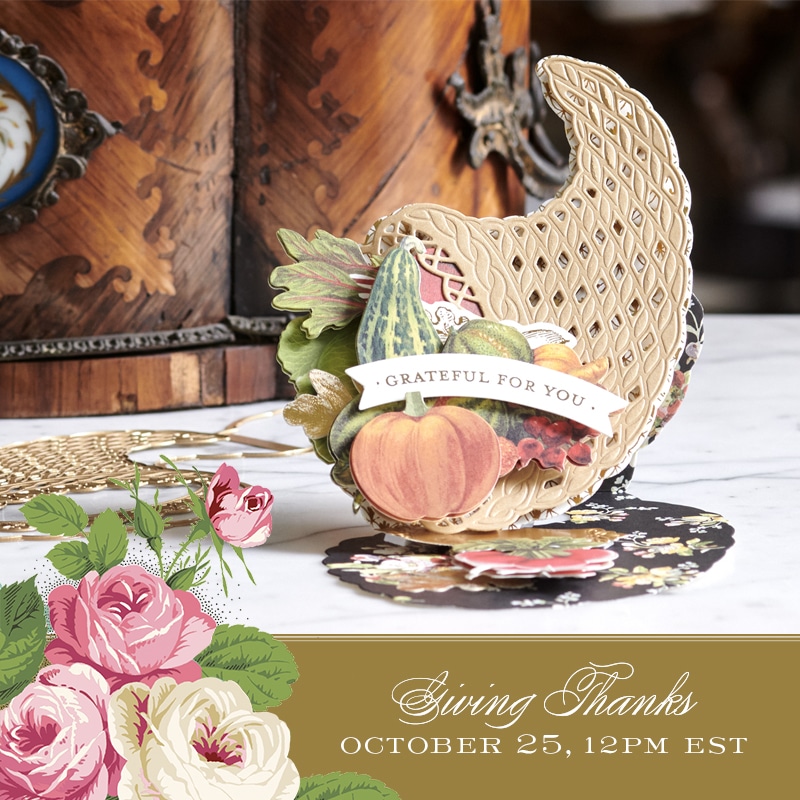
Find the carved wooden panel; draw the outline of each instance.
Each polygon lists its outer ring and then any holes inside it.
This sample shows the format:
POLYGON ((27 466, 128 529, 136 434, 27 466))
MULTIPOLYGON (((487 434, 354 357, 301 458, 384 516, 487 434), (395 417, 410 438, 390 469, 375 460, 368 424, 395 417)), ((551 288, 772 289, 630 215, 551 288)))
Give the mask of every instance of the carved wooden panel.
POLYGON ((176 328, 221 321, 228 308, 233 111, 233 13, 230 3, 165 0, 97 0, 73 3, 17 2, 0 5, 0 27, 35 45, 65 69, 71 86, 82 90, 92 108, 123 129, 94 152, 84 178, 59 185, 60 202, 42 211, 37 221, 0 240, 0 338, 6 340, 176 328))
MULTIPOLYGON (((474 216, 521 213, 525 196, 517 180, 502 162, 490 158, 477 172, 469 166, 465 128, 453 108, 453 95, 446 85, 453 72, 466 69, 470 37, 479 16, 474 0, 426 0, 422 2, 387 2, 383 0, 335 0, 331 2, 254 2, 247 4, 237 25, 239 107, 237 136, 240 143, 235 221, 235 301, 240 314, 268 313, 268 297, 247 290, 253 279, 286 260, 274 231, 285 226, 308 235, 318 228, 361 241, 377 219, 410 202, 438 202, 474 216)), ((526 2, 506 2, 501 6, 504 50, 528 45, 529 14, 526 2)))
MULTIPOLYGON (((120 129, 93 152, 84 178, 58 183, 59 201, 15 233, 0 237, 0 352, 8 342, 170 331, 222 323, 228 315, 272 315, 268 270, 285 260, 274 233, 283 226, 308 234, 318 227, 361 240, 376 219, 409 202, 437 201, 475 216, 520 213, 524 192, 508 168, 496 159, 473 171, 467 160, 468 133, 456 114, 447 80, 456 70, 468 74, 470 41, 478 16, 474 0, 240 0, 22 0, 0 3, 0 27, 58 62, 92 109, 120 129)), ((282 384, 271 345, 249 345, 262 359, 234 345, 218 344, 219 356, 145 353, 77 359, 71 367, 59 360, 0 363, 0 415, 107 413, 255 400, 280 394, 282 384), (195 389, 172 379, 190 361, 195 389), (42 398, 41 385, 52 387, 50 402, 42 398), (72 380, 82 382, 80 393, 66 386, 72 380), (161 388, 147 388, 148 381, 162 381, 161 388)), ((507 1, 502 12, 504 50, 528 44, 528 3, 507 1)))

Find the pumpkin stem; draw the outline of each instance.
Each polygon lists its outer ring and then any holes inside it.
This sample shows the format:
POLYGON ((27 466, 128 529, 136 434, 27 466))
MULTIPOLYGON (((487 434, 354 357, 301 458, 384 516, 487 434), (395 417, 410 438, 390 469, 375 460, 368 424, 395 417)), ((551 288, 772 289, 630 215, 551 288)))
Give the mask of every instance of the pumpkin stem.
POLYGON ((414 417, 422 417, 427 413, 428 409, 420 392, 408 392, 405 397, 405 404, 404 413, 409 416, 414 417))

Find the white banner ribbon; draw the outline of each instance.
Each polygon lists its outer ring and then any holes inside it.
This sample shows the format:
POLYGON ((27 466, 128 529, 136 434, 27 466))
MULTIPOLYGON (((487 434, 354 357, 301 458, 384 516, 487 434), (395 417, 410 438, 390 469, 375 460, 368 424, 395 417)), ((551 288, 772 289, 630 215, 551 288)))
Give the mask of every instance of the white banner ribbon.
POLYGON ((559 415, 571 419, 608 435, 613 433, 608 415, 625 407, 628 403, 616 395, 596 385, 562 372, 512 359, 482 355, 441 353, 393 358, 359 365, 347 369, 346 373, 364 388, 359 409, 366 409, 403 399, 408 392, 418 392, 424 397, 464 397, 485 398, 504 401, 559 415))

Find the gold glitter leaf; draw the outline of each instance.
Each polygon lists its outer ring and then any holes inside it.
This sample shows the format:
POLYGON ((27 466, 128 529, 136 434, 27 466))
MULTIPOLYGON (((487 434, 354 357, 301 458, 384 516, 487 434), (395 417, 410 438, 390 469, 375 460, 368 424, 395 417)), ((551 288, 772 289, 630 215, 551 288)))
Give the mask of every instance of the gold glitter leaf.
POLYGON ((320 370, 310 370, 309 377, 316 394, 301 394, 293 401, 287 404, 284 409, 284 418, 288 424, 302 426, 307 437, 312 440, 323 438, 327 436, 337 416, 352 398, 350 391, 337 376, 320 370))

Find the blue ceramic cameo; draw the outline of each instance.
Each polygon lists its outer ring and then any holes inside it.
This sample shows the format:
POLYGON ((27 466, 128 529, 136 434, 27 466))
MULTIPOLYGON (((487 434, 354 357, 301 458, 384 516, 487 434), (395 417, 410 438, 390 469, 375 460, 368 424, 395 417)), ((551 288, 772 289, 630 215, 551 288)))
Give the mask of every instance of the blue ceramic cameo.
POLYGON ((54 165, 58 153, 60 141, 60 124, 52 99, 44 85, 23 66, 12 58, 0 55, 0 211, 25 199, 39 186, 46 181, 54 165))
POLYGON ((85 96, 78 90, 69 88, 65 71, 56 61, 40 53, 36 46, 26 44, 18 37, 0 30, 0 234, 13 233, 24 223, 36 220, 41 209, 57 202, 56 181, 79 178, 84 174, 90 152, 121 127, 106 121, 101 115, 88 110, 85 96))

